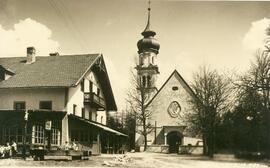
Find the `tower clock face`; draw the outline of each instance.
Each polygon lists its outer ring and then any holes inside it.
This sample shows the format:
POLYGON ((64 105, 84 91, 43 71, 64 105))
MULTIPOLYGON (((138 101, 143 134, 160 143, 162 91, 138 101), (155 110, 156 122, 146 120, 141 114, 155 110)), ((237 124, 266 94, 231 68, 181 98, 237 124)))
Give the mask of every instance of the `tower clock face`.
POLYGON ((181 110, 181 106, 180 105, 177 101, 172 101, 174 102, 171 102, 168 108, 168 112, 171 117, 173 118, 177 118, 179 115, 181 110))

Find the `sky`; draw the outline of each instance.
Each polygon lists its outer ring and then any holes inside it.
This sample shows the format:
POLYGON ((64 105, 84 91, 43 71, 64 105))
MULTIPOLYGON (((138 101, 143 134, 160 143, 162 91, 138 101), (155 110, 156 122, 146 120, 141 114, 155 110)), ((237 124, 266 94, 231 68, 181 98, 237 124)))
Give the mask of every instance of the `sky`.
MULTIPOLYGON (((118 108, 120 110, 125 108, 125 100, 131 77, 130 71, 134 70, 136 57, 138 58, 136 42, 142 38, 141 33, 146 26, 148 1, 144 0, 23 0, 0 0, 0 57, 26 56, 26 46, 34 46, 38 56, 47 56, 52 52, 58 52, 62 55, 69 54, 103 53, 118 108)), ((185 78, 188 83, 192 82, 192 74, 198 70, 199 66, 206 65, 221 71, 228 70, 241 73, 248 68, 256 50, 264 46, 265 30, 270 24, 270 2, 242 2, 230 1, 224 2, 220 1, 210 2, 195 1, 151 0, 151 28, 157 33, 156 37, 160 44, 160 51, 157 58, 157 62, 160 72, 157 83, 158 89, 175 69, 185 78)))

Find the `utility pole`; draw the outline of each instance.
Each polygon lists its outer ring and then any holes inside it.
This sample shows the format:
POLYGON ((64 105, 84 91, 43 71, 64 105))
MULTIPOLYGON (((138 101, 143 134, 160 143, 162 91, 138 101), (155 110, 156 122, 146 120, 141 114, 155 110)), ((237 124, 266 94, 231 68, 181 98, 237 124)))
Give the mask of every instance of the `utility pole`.
POLYGON ((24 121, 24 132, 23 136, 24 134, 23 139, 23 148, 22 155, 24 160, 26 160, 26 143, 27 129, 28 115, 29 115, 28 110, 25 110, 24 121))

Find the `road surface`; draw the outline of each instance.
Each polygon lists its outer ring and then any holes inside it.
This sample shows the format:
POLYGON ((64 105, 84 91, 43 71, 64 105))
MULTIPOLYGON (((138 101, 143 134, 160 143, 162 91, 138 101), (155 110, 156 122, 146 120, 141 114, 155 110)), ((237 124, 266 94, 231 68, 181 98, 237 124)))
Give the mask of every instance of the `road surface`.
POLYGON ((25 161, 20 159, 0 159, 0 166, 9 167, 30 167, 28 166, 35 167, 37 166, 48 167, 62 166, 67 167, 115 167, 138 168, 266 168, 270 167, 270 162, 252 162, 234 159, 233 157, 226 157, 220 156, 212 160, 207 159, 209 158, 198 156, 187 156, 172 154, 166 154, 144 153, 129 153, 125 155, 109 155, 93 156, 89 158, 89 160, 62 161, 35 161, 29 160, 25 161))

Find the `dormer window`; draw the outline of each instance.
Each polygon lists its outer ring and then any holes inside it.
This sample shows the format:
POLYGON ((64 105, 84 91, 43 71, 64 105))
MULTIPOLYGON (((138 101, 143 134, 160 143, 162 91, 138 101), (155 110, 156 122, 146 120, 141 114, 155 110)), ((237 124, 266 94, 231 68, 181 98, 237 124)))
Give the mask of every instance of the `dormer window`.
POLYGON ((0 81, 5 80, 6 80, 15 74, 14 72, 9 69, 7 69, 0 65, 0 81))

